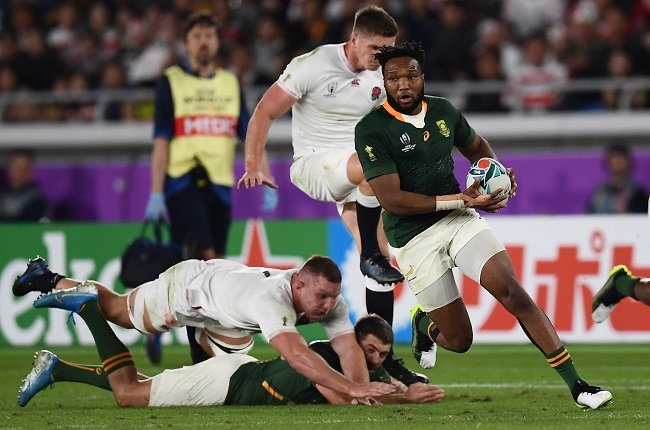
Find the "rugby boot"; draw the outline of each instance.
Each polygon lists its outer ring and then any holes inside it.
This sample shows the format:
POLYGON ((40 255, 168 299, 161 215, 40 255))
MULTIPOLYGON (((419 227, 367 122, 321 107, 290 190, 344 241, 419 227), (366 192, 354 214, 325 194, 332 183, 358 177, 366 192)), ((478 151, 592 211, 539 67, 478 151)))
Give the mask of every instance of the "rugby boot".
POLYGON ((398 269, 391 265, 390 260, 385 256, 379 252, 378 252, 367 258, 361 257, 360 264, 360 271, 366 276, 375 280, 380 284, 391 284, 403 281, 404 277, 398 269))

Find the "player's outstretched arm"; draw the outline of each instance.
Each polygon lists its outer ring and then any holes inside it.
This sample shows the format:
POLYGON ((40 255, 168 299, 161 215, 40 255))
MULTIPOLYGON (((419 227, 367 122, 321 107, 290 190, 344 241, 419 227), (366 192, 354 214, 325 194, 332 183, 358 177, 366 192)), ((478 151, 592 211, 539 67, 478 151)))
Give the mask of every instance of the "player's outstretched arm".
POLYGON ((310 349, 302 336, 298 333, 291 332, 289 333, 281 333, 271 338, 269 342, 287 361, 291 366, 304 376, 316 383, 333 390, 350 396, 354 398, 362 398, 393 393, 396 388, 391 385, 377 382, 359 383, 353 381, 331 368, 323 358, 310 349))
POLYGON ((345 376, 356 382, 369 382, 369 373, 364 354, 356 339, 356 336, 353 332, 332 338, 331 345, 339 357, 342 369, 345 376))
POLYGON ((266 92, 258 104, 249 122, 246 136, 245 149, 245 170, 244 174, 237 184, 238 189, 243 185, 247 188, 253 187, 259 185, 266 185, 277 189, 277 185, 264 173, 265 148, 271 126, 274 121, 288 111, 296 101, 295 97, 286 92, 275 82, 266 92))
POLYGON ((429 403, 433 402, 436 403, 441 401, 444 397, 444 390, 436 385, 431 385, 420 383, 414 383, 408 387, 405 393, 392 394, 375 397, 378 402, 387 404, 392 403, 429 403))

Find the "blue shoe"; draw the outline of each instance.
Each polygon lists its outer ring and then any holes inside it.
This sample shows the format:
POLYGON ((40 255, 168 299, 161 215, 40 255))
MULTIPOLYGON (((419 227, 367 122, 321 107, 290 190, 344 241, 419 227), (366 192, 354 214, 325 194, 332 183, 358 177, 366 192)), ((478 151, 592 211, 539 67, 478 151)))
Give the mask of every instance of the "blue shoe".
POLYGON ((158 364, 161 362, 162 354, 162 346, 161 341, 162 333, 158 333, 154 334, 148 334, 146 338, 146 343, 145 347, 147 356, 149 360, 152 364, 158 364))
MULTIPOLYGON (((16 278, 13 285, 12 291, 15 296, 23 296, 32 291, 40 291, 37 287, 35 286, 34 282, 36 278, 46 273, 51 272, 45 260, 42 257, 38 256, 36 258, 28 260, 27 267, 24 273, 16 278)), ((49 291, 42 291, 41 292, 46 293, 49 291)))
POLYGON ((47 350, 41 350, 34 355, 33 368, 23 381, 23 384, 19 390, 18 403, 20 407, 24 407, 37 393, 49 386, 53 387, 54 380, 52 378, 52 372, 55 366, 60 360, 55 354, 47 350))
POLYGON ((98 298, 97 287, 92 283, 87 281, 72 288, 55 290, 45 295, 40 296, 32 305, 36 308, 58 308, 70 311, 78 314, 83 305, 89 301, 93 301, 97 302, 98 298))

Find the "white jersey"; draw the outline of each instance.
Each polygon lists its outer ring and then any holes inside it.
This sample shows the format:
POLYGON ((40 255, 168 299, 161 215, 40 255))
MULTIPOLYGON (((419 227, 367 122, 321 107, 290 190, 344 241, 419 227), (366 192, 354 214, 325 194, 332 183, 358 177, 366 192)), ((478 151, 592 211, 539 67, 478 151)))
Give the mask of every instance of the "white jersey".
POLYGON ((344 54, 344 43, 334 45, 323 45, 306 54, 296 57, 291 61, 277 81, 279 86, 298 100, 292 107, 292 141, 294 153, 294 160, 308 154, 328 151, 334 149, 354 149, 354 130, 357 122, 374 108, 382 103, 386 98, 381 70, 365 70, 358 73, 344 54))
MULTIPOLYGON (((228 260, 216 259, 207 261, 189 260, 172 267, 163 275, 168 275, 170 309, 172 314, 180 324, 217 329, 223 328, 232 332, 262 333, 268 341, 280 332, 297 332, 296 325, 312 323, 303 313, 298 314, 294 308, 291 286, 291 277, 298 269, 282 270, 269 268, 251 267, 228 260)), ((340 294, 332 310, 321 322, 329 340, 344 334, 355 332, 349 318, 347 305, 340 294)))

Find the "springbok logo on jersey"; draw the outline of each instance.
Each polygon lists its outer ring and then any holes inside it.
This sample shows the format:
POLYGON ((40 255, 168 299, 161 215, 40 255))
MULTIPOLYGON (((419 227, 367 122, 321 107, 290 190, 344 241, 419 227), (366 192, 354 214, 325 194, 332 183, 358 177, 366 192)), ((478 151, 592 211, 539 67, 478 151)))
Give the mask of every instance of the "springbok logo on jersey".
POLYGON ((423 139, 425 142, 429 139, 430 135, 429 131, 427 131, 429 130, 425 131, 423 135, 423 139))
POLYGON ((410 136, 406 133, 403 133, 400 137, 400 142, 405 146, 402 148, 402 152, 407 152, 415 148, 416 144, 410 144, 411 140, 410 136))
POLYGON ((329 95, 333 94, 336 91, 337 87, 337 82, 330 82, 327 87, 327 91, 329 95))
POLYGON ((378 100, 381 94, 381 90, 380 88, 376 86, 375 88, 374 86, 371 92, 371 100, 374 101, 378 100))
POLYGON ((370 161, 375 161, 377 160, 376 156, 372 153, 373 148, 370 146, 366 145, 365 150, 366 153, 368 154, 370 161))
POLYGON ((450 136, 450 130, 448 127, 443 118, 443 120, 440 120, 436 121, 436 123, 438 127, 441 134, 446 138, 450 136))

